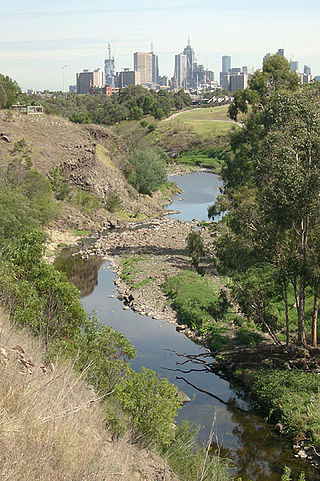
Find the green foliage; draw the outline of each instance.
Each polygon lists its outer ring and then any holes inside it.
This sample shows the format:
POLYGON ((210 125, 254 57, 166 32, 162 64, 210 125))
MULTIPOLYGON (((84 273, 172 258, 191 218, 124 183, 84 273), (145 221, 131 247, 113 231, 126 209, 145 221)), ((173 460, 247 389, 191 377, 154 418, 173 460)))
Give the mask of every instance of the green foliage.
POLYGON ((227 470, 228 462, 222 459, 217 455, 208 454, 205 448, 200 446, 197 441, 197 430, 191 427, 189 421, 185 421, 176 428, 174 440, 163 452, 168 460, 170 466, 180 479, 191 481, 207 480, 224 481, 229 481, 229 476, 227 470))
POLYGON ((85 372, 85 376, 89 383, 93 385, 96 390, 104 394, 110 393, 128 370, 127 360, 135 357, 135 351, 133 347, 125 337, 120 333, 115 331, 109 326, 102 325, 92 316, 86 320, 83 330, 82 335, 79 340, 79 352, 76 363, 78 369, 85 372))
POLYGON ((239 327, 236 332, 236 341, 238 344, 256 346, 261 344, 262 340, 262 336, 256 330, 249 327, 245 325, 239 327))
POLYGON ((70 199, 71 194, 71 190, 66 180, 61 173, 59 166, 55 166, 49 173, 50 178, 53 190, 57 199, 60 200, 66 200, 70 199))
POLYGON ((93 119, 93 115, 89 112, 82 112, 80 113, 73 113, 69 118, 69 120, 75 123, 84 124, 88 124, 92 123, 93 119))
POLYGON ((180 321, 192 328, 196 329, 212 320, 212 316, 210 312, 210 307, 213 301, 218 299, 219 295, 217 287, 212 280, 204 277, 190 270, 184 270, 176 276, 167 279, 162 286, 165 293, 173 302, 175 307, 178 310, 180 321))
POLYGON ((141 194, 150 194, 156 190, 162 184, 167 180, 165 165, 162 154, 156 149, 149 148, 142 150, 138 149, 134 151, 129 159, 135 170, 135 179, 133 184, 141 194))
MULTIPOLYGON (((293 481, 291 475, 291 470, 289 467, 285 467, 284 470, 284 472, 281 478, 281 481, 293 481)), ((305 481, 305 476, 303 472, 302 472, 297 479, 297 481, 305 481)))
POLYGON ((29 163, 27 166, 21 159, 15 158, 9 163, 7 170, 2 173, 2 177, 0 181, 0 247, 11 242, 20 235, 32 229, 45 225, 57 215, 57 209, 55 204, 52 199, 52 193, 50 183, 46 177, 35 169, 30 170, 29 163))
MULTIPOLYGON (((113 125, 124 120, 138 120, 147 115, 151 115, 158 119, 162 118, 169 115, 172 109, 178 108, 182 108, 190 104, 191 100, 190 96, 182 91, 179 93, 149 91, 138 85, 120 89, 119 93, 108 97, 102 94, 91 94, 79 95, 75 93, 69 93, 66 95, 62 92, 56 92, 47 98, 45 102, 41 99, 46 113, 58 114, 69 118, 72 122, 81 123, 93 123, 109 125, 113 125)), ((39 97, 35 96, 33 100, 37 101, 39 97)))
POLYGON ((18 96, 21 92, 21 90, 17 83, 9 77, 2 74, 0 74, 0 108, 10 108, 17 100, 18 96))
POLYGON ((106 202, 106 207, 109 212, 115 212, 122 209, 122 202, 120 197, 116 194, 110 194, 107 199, 106 202))
POLYGON ((211 149, 207 151, 203 150, 193 150, 189 151, 181 152, 179 156, 176 160, 177 163, 182 164, 202 167, 206 168, 211 169, 216 173, 220 172, 224 164, 229 157, 230 148, 222 146, 218 147, 211 149))
POLYGON ((140 271, 139 265, 140 261, 145 260, 147 255, 147 254, 143 255, 139 255, 141 256, 133 255, 127 255, 121 258, 121 279, 122 279, 129 284, 132 284, 134 276, 140 271))
POLYGON ((195 230, 191 232, 190 232, 187 237, 187 248, 189 255, 191 258, 191 263, 198 273, 201 273, 201 269, 199 265, 201 261, 201 259, 205 253, 203 244, 200 231, 195 231, 195 230))
POLYGON ((174 385, 170 384, 166 378, 161 378, 153 371, 143 367, 141 372, 135 372, 131 370, 121 382, 116 387, 116 397, 124 411, 129 414, 132 423, 134 440, 145 446, 154 445, 163 446, 167 446, 174 438, 175 431, 172 425, 178 409, 182 404, 177 394, 177 389, 174 385))
POLYGON ((87 190, 83 189, 82 187, 78 186, 76 193, 73 199, 76 204, 79 208, 84 210, 85 212, 90 214, 102 206, 100 198, 96 196, 87 190))
POLYGON ((320 443, 320 426, 319 422, 320 414, 319 378, 317 373, 300 371, 294 370, 294 371, 270 369, 266 371, 259 371, 253 375, 252 394, 258 401, 268 408, 269 414, 277 419, 281 416, 288 432, 296 435, 308 433, 316 443, 320 443))

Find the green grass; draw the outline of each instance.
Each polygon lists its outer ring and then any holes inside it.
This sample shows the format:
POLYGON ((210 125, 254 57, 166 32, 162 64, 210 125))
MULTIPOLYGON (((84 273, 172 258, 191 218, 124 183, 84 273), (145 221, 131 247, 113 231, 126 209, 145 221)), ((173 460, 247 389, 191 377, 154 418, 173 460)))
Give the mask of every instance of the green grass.
POLYGON ((277 421, 281 419, 289 433, 295 435, 309 435, 318 445, 320 442, 320 407, 319 384, 319 374, 314 372, 279 370, 271 369, 257 372, 253 376, 253 384, 251 390, 252 394, 258 401, 260 406, 262 404, 268 408, 269 416, 274 418, 277 421))
POLYGON ((79 236, 87 236, 93 233, 92 232, 92 231, 84 229, 74 229, 71 231, 72 235, 79 236))
POLYGON ((223 166, 229 155, 230 149, 227 147, 219 147, 209 150, 195 150, 182 152, 176 160, 177 163, 192 166, 197 166, 210 169, 216 173, 220 173, 223 166))
POLYGON ((116 167, 114 163, 111 160, 107 150, 102 145, 98 144, 96 146, 96 151, 98 158, 110 167, 115 169, 116 167))
MULTIPOLYGON (((140 272, 141 272, 141 268, 139 265, 140 262, 147 259, 148 254, 139 255, 139 256, 130 254, 125 256, 121 260, 121 279, 133 286, 137 286, 142 287, 141 282, 135 284, 133 281, 134 276, 140 272)), ((150 283, 150 278, 149 281, 150 283)))
POLYGON ((186 127, 191 128, 200 134, 205 135, 226 135, 231 129, 236 127, 236 123, 231 122, 227 115, 228 107, 226 104, 225 106, 190 110, 183 113, 172 120, 186 127))
POLYGON ((143 221, 147 219, 147 216, 138 212, 137 213, 125 211, 119 211, 115 213, 114 214, 114 218, 124 221, 133 221, 138 222, 143 221))

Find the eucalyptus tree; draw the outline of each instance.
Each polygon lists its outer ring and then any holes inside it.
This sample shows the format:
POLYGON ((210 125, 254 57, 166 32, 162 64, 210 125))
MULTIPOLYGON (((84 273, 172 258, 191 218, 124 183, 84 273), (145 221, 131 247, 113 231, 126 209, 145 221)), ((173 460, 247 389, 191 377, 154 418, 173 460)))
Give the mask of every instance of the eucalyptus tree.
POLYGON ((314 293, 312 345, 317 345, 316 330, 320 285, 320 236, 319 232, 320 218, 320 90, 316 85, 294 91, 281 89, 269 94, 261 107, 252 110, 242 130, 233 135, 232 142, 233 154, 223 172, 225 184, 224 196, 227 200, 229 213, 225 222, 230 230, 229 241, 233 237, 247 254, 244 269, 258 264, 264 263, 276 269, 279 282, 282 287, 286 313, 287 337, 289 342, 289 328, 287 291, 290 284, 293 288, 298 322, 298 341, 301 345, 306 343, 305 318, 306 291, 309 287, 314 293))

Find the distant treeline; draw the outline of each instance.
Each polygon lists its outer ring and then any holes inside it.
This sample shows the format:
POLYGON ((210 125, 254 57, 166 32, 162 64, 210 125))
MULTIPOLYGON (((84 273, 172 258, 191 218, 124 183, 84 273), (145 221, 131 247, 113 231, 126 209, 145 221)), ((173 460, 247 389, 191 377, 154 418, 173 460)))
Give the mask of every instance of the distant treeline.
POLYGON ((42 96, 33 96, 29 97, 29 101, 42 104, 46 113, 61 115, 70 119, 71 121, 79 123, 95 123, 99 124, 112 125, 124 120, 138 120, 142 118, 146 115, 150 115, 157 119, 161 119, 167 117, 174 110, 180 110, 191 104, 191 97, 182 90, 175 93, 169 92, 162 90, 158 92, 154 91, 150 91, 139 85, 137 86, 129 86, 120 90, 109 97, 102 94, 97 94, 93 95, 89 94, 82 95, 74 93, 63 94, 62 92, 58 92, 46 98, 42 96))

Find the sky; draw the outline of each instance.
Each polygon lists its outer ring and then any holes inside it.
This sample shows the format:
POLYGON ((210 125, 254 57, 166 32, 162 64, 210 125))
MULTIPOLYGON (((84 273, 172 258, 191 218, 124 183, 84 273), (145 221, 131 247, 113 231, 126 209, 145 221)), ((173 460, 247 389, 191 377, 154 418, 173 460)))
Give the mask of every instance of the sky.
POLYGON ((263 56, 268 52, 275 53, 278 48, 284 48, 286 57, 298 59, 300 72, 305 64, 310 65, 313 75, 320 75, 320 45, 319 38, 320 4, 319 0, 202 0, 135 0, 124 0, 120 2, 105 0, 0 0, 0 72, 15 79, 23 89, 34 88, 38 90, 62 90, 64 71, 67 85, 75 84, 75 74, 85 69, 102 68, 107 54, 107 42, 110 42, 118 71, 126 67, 133 68, 133 52, 138 51, 150 51, 152 40, 155 53, 159 54, 160 75, 172 76, 174 68, 174 55, 183 51, 189 36, 191 45, 195 51, 198 63, 214 71, 217 80, 221 69, 221 55, 232 56, 232 68, 248 65, 260 68, 263 56))

